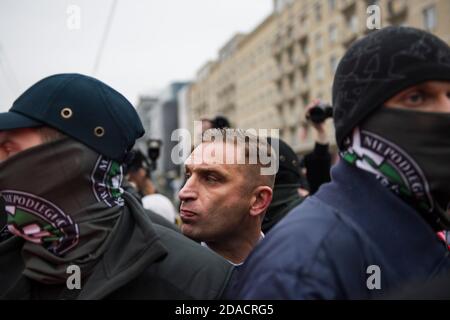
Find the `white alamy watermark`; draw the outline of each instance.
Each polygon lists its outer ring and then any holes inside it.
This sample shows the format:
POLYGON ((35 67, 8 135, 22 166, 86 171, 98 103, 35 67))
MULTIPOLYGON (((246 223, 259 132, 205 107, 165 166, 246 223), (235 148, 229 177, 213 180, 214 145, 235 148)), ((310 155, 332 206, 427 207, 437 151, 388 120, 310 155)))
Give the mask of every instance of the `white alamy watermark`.
POLYGON ((371 5, 367 7, 366 12, 369 16, 367 18, 366 23, 366 27, 370 30, 380 29, 381 27, 381 8, 377 5, 371 5))
POLYGON ((369 276, 366 281, 366 285, 369 290, 373 290, 377 289, 377 290, 381 289, 381 270, 379 266, 377 265, 369 265, 366 270, 366 272, 369 276))
POLYGON ((69 274, 69 275, 66 281, 66 285, 67 289, 72 290, 77 289, 75 290, 80 290, 81 288, 81 270, 79 266, 77 265, 69 265, 66 270, 66 273, 69 274))
POLYGON ((260 175, 274 175, 278 172, 279 162, 278 156, 279 148, 279 129, 230 129, 218 130, 210 129, 203 134, 201 128, 201 121, 194 121, 194 132, 193 137, 188 129, 178 129, 172 132, 171 140, 178 142, 171 152, 171 159, 174 164, 183 165, 188 158, 191 163, 196 164, 200 164, 206 162, 217 164, 238 164, 261 165, 260 175), (196 146, 201 149, 199 152, 191 153, 192 146, 196 146), (231 148, 224 148, 225 143, 233 143, 235 147, 231 148), (227 151, 221 151, 217 149, 221 148, 227 151))
POLYGON ((81 8, 77 5, 68 5, 66 11, 67 17, 66 21, 66 25, 69 30, 77 30, 81 29, 81 8))

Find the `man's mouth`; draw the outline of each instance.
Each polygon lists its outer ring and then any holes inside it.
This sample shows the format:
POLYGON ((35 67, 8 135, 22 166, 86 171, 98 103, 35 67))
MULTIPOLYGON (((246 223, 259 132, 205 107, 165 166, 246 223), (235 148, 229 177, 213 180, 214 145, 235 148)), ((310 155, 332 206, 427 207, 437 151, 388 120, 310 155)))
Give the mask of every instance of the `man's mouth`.
POLYGON ((181 208, 180 209, 180 216, 182 220, 184 223, 192 221, 195 219, 196 219, 197 215, 195 212, 181 208))

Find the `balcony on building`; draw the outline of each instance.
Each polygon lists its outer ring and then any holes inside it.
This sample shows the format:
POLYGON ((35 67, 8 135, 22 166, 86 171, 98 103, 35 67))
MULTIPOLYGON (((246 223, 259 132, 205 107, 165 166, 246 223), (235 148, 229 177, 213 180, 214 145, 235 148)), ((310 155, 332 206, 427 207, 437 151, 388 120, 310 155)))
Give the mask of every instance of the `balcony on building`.
POLYGON ((309 82, 307 81, 301 80, 296 87, 299 95, 303 96, 309 93, 310 87, 309 82))
POLYGON ((302 68, 306 65, 308 64, 308 59, 306 55, 304 53, 300 52, 296 54, 293 59, 293 63, 294 65, 299 67, 302 68))
POLYGON ((294 61, 290 62, 292 61, 287 60, 283 65, 282 70, 284 74, 290 74, 294 72, 295 68, 294 61))
POLYGON ((273 81, 277 81, 281 79, 283 75, 283 71, 281 67, 281 66, 276 65, 274 68, 273 75, 273 81))
POLYGON ((283 94, 278 91, 275 92, 275 98, 274 96, 273 103, 276 105, 280 105, 282 104, 284 100, 283 98, 283 94))
POLYGON ((277 56, 277 55, 281 54, 281 53, 283 49, 283 44, 282 37, 278 34, 275 38, 272 43, 272 54, 273 56, 277 56))
POLYGON ((300 42, 305 41, 307 37, 308 33, 308 29, 304 27, 298 26, 295 28, 294 35, 294 39, 300 42))
POLYGON ((391 23, 395 24, 399 24, 400 22, 404 21, 407 15, 408 9, 407 2, 404 0, 392 0, 388 1, 387 6, 388 19, 391 23))
POLYGON ((348 14, 350 12, 355 10, 356 8, 356 0, 339 0, 338 3, 338 7, 340 11, 344 14, 348 14))
POLYGON ((296 90, 292 87, 288 86, 290 87, 286 89, 285 94, 285 100, 286 100, 290 101, 295 99, 296 95, 296 90))

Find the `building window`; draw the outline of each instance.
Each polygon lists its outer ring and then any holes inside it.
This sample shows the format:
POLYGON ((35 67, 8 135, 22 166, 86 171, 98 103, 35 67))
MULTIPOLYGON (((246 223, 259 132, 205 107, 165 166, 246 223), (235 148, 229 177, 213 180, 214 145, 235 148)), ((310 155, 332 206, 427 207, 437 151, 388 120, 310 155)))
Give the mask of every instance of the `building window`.
POLYGON ((295 81, 294 73, 291 73, 291 75, 290 73, 288 77, 289 81, 289 86, 291 90, 294 89, 294 85, 295 81))
POLYGON ((316 33, 315 39, 315 43, 317 51, 321 51, 323 48, 323 43, 322 36, 318 33, 317 35, 316 33))
POLYGON ((289 63, 291 63, 292 65, 293 61, 293 56, 294 58, 293 52, 293 48, 292 46, 288 48, 287 51, 287 55, 289 63))
POLYGON ((276 83, 277 87, 277 90, 281 95, 282 91, 282 81, 280 80, 279 79, 276 83))
POLYGON ((277 54, 275 57, 276 64, 279 66, 280 66, 282 61, 282 57, 281 54, 277 54))
POLYGON ((291 143, 293 146, 297 146, 298 145, 297 132, 297 127, 293 126, 291 127, 290 128, 290 137, 291 135, 290 139, 291 143))
POLYGON ((334 11, 334 10, 336 7, 336 0, 328 0, 329 9, 330 11, 334 11))
POLYGON ((292 26, 289 26, 287 29, 286 35, 288 36, 286 37, 290 39, 291 38, 293 33, 293 29, 292 26))
POLYGON ((274 3, 274 7, 276 12, 280 12, 288 5, 292 3, 292 0, 275 0, 274 3))
POLYGON ((300 25, 301 27, 305 27, 307 23, 307 15, 308 14, 304 13, 300 15, 300 25))
POLYGON ((424 27, 427 30, 433 30, 436 28, 437 22, 436 10, 434 6, 430 6, 432 7, 425 8, 423 11, 424 27))
POLYGON ((300 44, 300 50, 303 55, 308 56, 308 43, 305 41, 301 41, 300 44))
POLYGON ((329 31, 330 43, 336 43, 337 41, 337 28, 336 24, 331 24, 329 28, 329 31))
POLYGON ((321 7, 320 3, 317 2, 314 6, 315 16, 316 17, 316 21, 321 21, 321 7))
POLYGON ((324 65, 323 67, 322 63, 318 62, 316 66, 316 79, 321 81, 322 80, 324 79, 324 65))
POLYGON ((308 79, 308 75, 306 71, 303 71, 302 74, 302 82, 306 84, 307 84, 309 80, 308 79))
POLYGON ((294 114, 295 110, 295 100, 291 100, 289 103, 289 112, 291 115, 294 114))
POLYGON ((350 30, 354 33, 357 33, 358 25, 358 19, 356 15, 352 15, 347 21, 347 25, 350 30))
POLYGON ((338 60, 336 56, 334 55, 333 54, 330 58, 330 69, 332 74, 334 74, 336 71, 338 64, 338 60))
POLYGON ((322 92, 320 92, 317 94, 317 98, 320 100, 323 100, 324 98, 324 96, 322 92))

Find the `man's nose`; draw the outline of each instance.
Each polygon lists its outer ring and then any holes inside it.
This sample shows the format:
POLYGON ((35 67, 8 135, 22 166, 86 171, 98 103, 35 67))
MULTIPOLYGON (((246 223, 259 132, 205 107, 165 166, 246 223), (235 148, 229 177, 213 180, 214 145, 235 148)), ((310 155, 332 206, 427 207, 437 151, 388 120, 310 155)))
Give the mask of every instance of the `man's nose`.
POLYGON ((190 177, 179 192, 178 196, 181 201, 195 200, 197 197, 197 190, 195 181, 193 177, 190 177))

